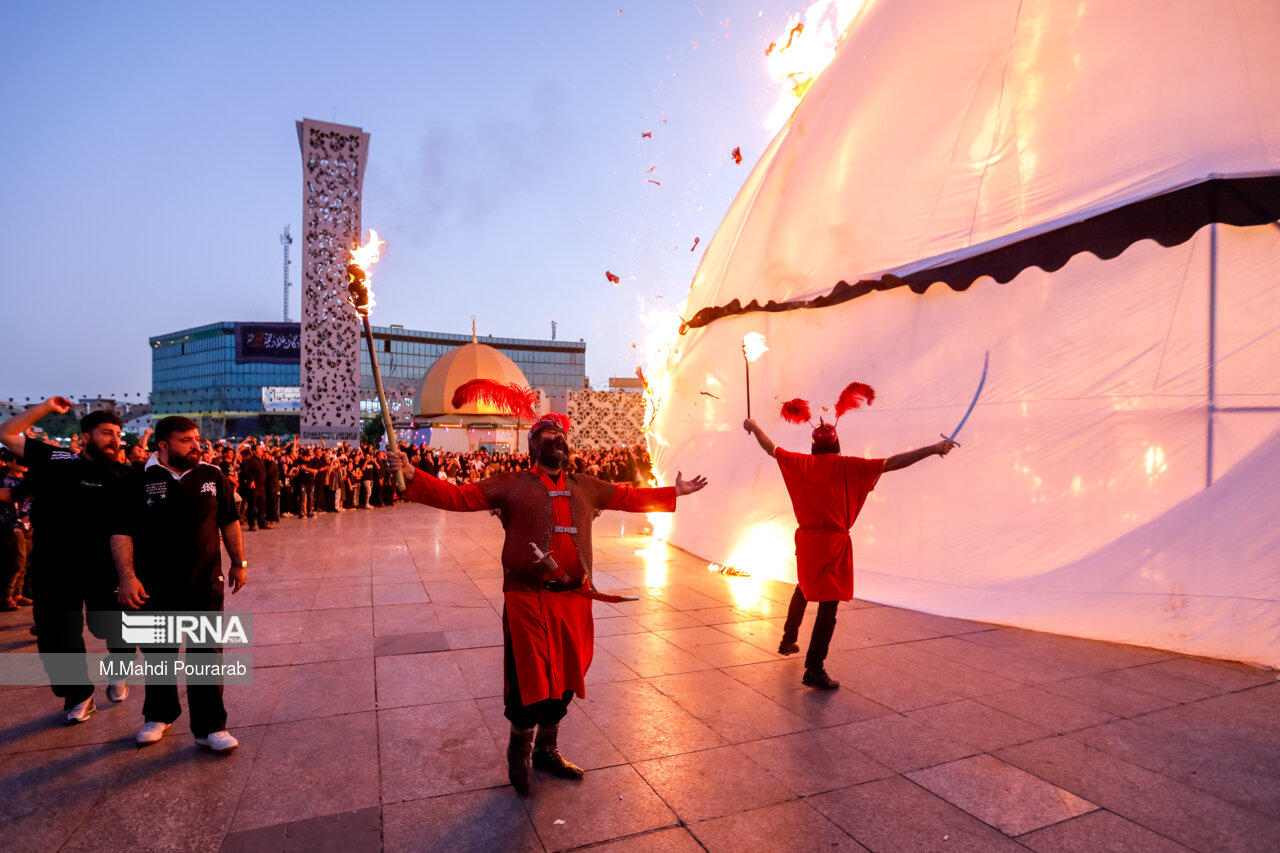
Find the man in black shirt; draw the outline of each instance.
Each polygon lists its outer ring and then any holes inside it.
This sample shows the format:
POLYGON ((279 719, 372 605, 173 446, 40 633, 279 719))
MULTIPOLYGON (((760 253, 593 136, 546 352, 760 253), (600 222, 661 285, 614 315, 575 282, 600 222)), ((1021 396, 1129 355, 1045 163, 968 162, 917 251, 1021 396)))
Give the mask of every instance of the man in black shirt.
POLYGON ((261 449, 245 446, 241 452, 239 491, 245 506, 245 517, 250 531, 256 530, 260 526, 266 527, 266 468, 261 456, 261 449))
MULTIPOLYGON (((110 549, 110 521, 119 500, 123 470, 117 461, 122 423, 115 414, 97 410, 81 419, 82 451, 73 453, 25 436, 25 430, 50 413, 65 414, 73 405, 64 397, 53 397, 18 414, 0 426, 0 442, 23 460, 28 469, 26 490, 32 497, 33 546, 29 566, 35 602, 33 615, 39 651, 54 693, 64 701, 65 723, 83 723, 94 712, 93 685, 88 678, 86 648, 83 634, 86 618, 91 634, 107 642, 113 664, 133 658, 134 649, 123 643, 110 549)), ((107 695, 112 702, 125 701, 129 687, 123 681, 109 685, 107 695)))
POLYGON ((266 502, 266 522, 265 527, 270 528, 280 519, 281 468, 276 458, 277 452, 268 447, 261 451, 265 468, 266 502))
MULTIPOLYGON (((233 594, 245 585, 247 570, 231 484, 217 467, 202 463, 197 423, 177 415, 162 419, 156 426, 157 452, 148 461, 142 475, 130 480, 114 525, 111 545, 119 578, 119 603, 132 610, 169 611, 222 611, 224 580, 219 554, 219 533, 233 564, 227 574, 233 594)), ((196 744, 221 752, 233 749, 239 744, 227 731, 221 684, 188 683, 187 698, 196 744)), ((135 739, 141 745, 157 742, 181 713, 177 684, 147 681, 143 711, 145 723, 135 739)), ((146 649, 147 666, 171 672, 178 648, 146 649)), ((188 647, 188 663, 214 662, 216 651, 196 652, 188 647)))

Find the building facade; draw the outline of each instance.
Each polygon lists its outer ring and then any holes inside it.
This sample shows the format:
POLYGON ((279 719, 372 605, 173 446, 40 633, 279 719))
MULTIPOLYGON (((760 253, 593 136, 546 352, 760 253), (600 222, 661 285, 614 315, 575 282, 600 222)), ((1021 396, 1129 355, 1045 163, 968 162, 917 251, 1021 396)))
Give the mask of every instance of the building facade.
MULTIPOLYGON (((149 338, 152 355, 152 405, 156 418, 178 413, 198 420, 203 433, 212 437, 298 433, 300 410, 300 323, 216 323, 149 338)), ((455 347, 472 342, 472 335, 419 331, 398 326, 374 327, 374 340, 391 411, 398 423, 409 420, 425 375, 438 358, 455 347)), ((503 338, 482 335, 478 340, 504 353, 520 367, 532 387, 550 395, 586 388, 585 342, 503 338)), ((375 417, 380 413, 366 343, 360 340, 360 408, 363 419, 375 417)))

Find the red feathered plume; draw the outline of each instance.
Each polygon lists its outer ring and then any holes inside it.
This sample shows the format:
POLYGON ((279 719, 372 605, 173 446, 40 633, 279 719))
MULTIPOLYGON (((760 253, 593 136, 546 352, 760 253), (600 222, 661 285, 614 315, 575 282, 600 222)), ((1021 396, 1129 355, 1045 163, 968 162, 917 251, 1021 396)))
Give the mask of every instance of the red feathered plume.
POLYGON ((546 414, 542 415, 538 422, 539 424, 544 423, 549 423, 557 427, 567 435, 571 426, 570 418, 564 414, 556 412, 549 412, 546 414))
POLYGON ((808 401, 798 398, 786 402, 782 405, 781 414, 782 418, 788 422, 794 424, 808 423, 811 419, 810 405, 808 401))
POLYGON ((848 385, 840 394, 835 409, 837 418, 841 417, 850 410, 861 407, 864 402, 868 405, 872 404, 875 398, 875 392, 872 387, 863 383, 855 382, 848 385))
POLYGON ((535 409, 536 399, 536 392, 513 383, 505 385, 491 380, 475 379, 458 386, 450 403, 455 409, 471 403, 486 403, 498 408, 505 414, 529 421, 537 420, 538 416, 535 409))

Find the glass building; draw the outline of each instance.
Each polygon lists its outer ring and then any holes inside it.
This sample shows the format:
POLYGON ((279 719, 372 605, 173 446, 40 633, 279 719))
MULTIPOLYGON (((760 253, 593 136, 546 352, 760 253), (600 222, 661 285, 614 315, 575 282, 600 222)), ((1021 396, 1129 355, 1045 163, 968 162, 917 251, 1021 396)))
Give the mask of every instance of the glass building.
MULTIPOLYGON (((297 339, 265 359, 249 352, 244 340, 246 327, 283 337, 300 336, 300 324, 275 322, 258 324, 219 322, 149 338, 152 355, 152 401, 155 418, 178 413, 198 420, 203 434, 214 437, 297 432, 300 371, 297 339)), ((410 330, 399 326, 373 327, 375 344, 390 407, 395 411, 398 400, 412 407, 427 371, 442 354, 472 340, 471 335, 410 330)), ((587 387, 584 342, 503 338, 483 336, 477 340, 502 352, 519 366, 532 386, 550 396, 587 387)), ((374 417, 379 411, 366 342, 361 336, 361 416, 374 417)))

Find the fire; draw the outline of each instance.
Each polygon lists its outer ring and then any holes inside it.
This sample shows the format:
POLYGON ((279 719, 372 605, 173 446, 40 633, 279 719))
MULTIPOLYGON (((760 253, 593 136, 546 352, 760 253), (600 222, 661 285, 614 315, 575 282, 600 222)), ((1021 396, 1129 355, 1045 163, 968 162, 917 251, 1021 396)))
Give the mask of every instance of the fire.
POLYGON ((775 133, 788 119, 813 82, 834 56, 846 29, 866 0, 815 0, 804 12, 789 19, 784 31, 767 52, 769 75, 784 85, 778 100, 764 122, 764 127, 775 133))
POLYGON ((744 336, 742 345, 745 358, 751 362, 755 362, 764 352, 768 351, 765 338, 762 334, 755 332, 751 332, 744 336))
POLYGON ((348 282, 348 299, 360 314, 367 317, 374 304, 373 296, 369 281, 369 271, 371 266, 380 260, 381 252, 386 243, 378 237, 376 230, 370 229, 368 241, 363 245, 351 250, 349 262, 347 266, 348 282))

